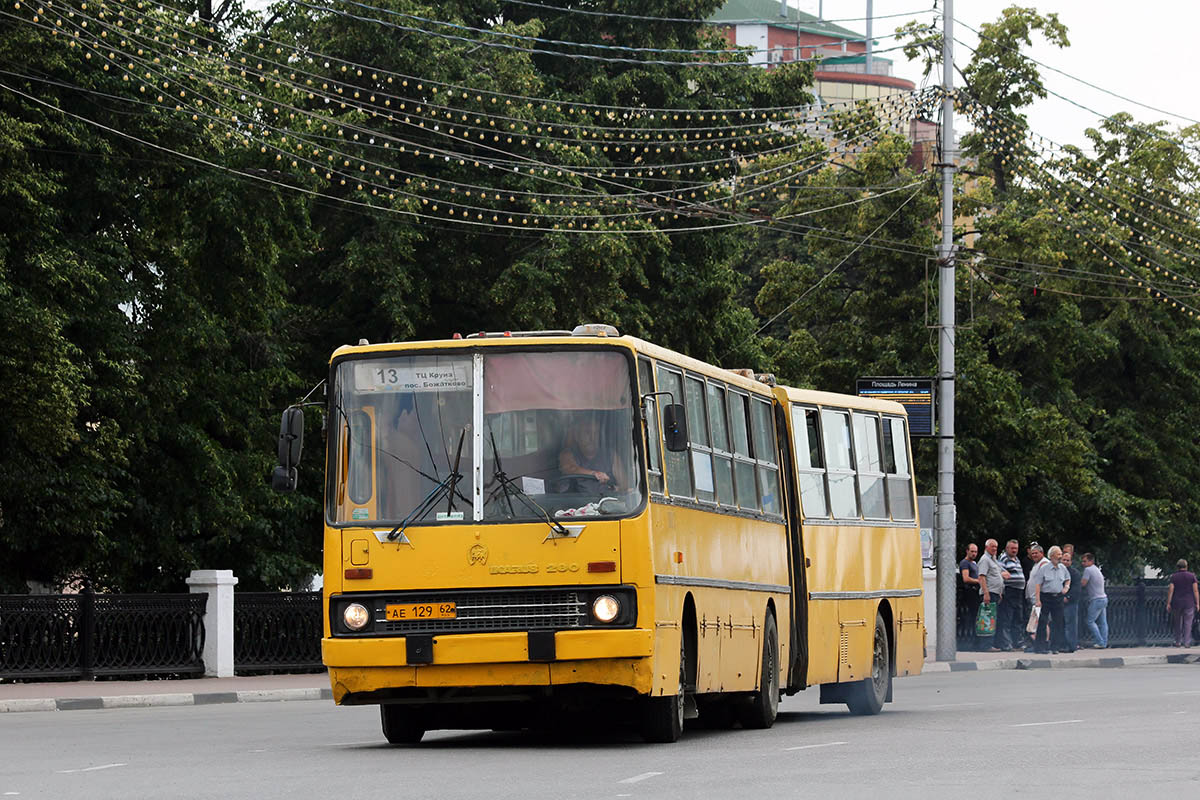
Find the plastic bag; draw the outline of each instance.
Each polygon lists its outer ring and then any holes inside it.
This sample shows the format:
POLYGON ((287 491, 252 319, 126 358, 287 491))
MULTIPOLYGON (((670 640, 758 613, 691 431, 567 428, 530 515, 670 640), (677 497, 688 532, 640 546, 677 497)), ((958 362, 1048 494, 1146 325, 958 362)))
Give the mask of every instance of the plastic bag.
POLYGON ((988 602, 980 604, 976 622, 976 635, 982 637, 989 637, 994 635, 996 631, 997 603, 993 602, 988 602))
POLYGON ((1031 610, 1029 618, 1026 627, 1026 631, 1031 634, 1036 634, 1038 622, 1040 614, 1040 607, 1034 606, 1031 610))

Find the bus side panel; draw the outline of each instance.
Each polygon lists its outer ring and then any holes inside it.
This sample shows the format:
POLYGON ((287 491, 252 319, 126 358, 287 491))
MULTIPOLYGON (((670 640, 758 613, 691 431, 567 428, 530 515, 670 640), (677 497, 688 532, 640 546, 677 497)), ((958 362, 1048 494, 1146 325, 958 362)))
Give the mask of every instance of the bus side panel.
MULTIPOLYGON (((808 606, 808 685, 836 682, 838 676, 839 642, 838 606, 836 600, 806 599, 808 606)), ((837 590, 838 582, 837 544, 839 528, 832 526, 804 526, 803 532, 807 589, 809 593, 833 592, 837 590)))
MULTIPOLYGON (((897 599, 893 604, 897 634, 896 649, 896 669, 898 675, 917 674, 921 671, 924 661, 924 601, 921 595, 897 599)), ((919 530, 915 528, 894 529, 891 541, 893 546, 893 561, 900 567, 893 586, 903 589, 923 588, 919 530)))
MULTIPOLYGON (((785 525, 707 510, 654 504, 651 515, 654 573, 666 581, 655 586, 662 598, 656 604, 656 648, 670 648, 667 653, 656 652, 656 682, 665 682, 667 694, 674 691, 679 640, 672 623, 682 623, 684 598, 690 594, 695 602, 697 633, 697 692, 750 691, 757 687, 762 649, 762 631, 770 592, 740 587, 745 583, 760 587, 789 585, 785 525), (672 663, 675 671, 663 674, 672 663)), ((785 594, 778 593, 776 605, 780 638, 786 642, 789 620, 785 594)))

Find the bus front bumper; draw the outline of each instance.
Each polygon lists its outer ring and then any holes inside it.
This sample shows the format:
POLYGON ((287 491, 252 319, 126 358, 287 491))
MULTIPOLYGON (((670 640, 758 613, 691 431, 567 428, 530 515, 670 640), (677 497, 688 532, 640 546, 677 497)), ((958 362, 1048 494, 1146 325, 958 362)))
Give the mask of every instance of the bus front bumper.
POLYGON ((370 698, 392 690, 450 687, 547 687, 585 684, 626 687, 641 695, 650 693, 653 681, 652 655, 653 631, 640 629, 560 631, 554 635, 555 657, 552 661, 530 661, 526 632, 441 635, 433 638, 432 663, 408 664, 406 637, 346 639, 326 638, 322 640, 323 660, 329 670, 334 699, 338 703, 371 702, 370 698))

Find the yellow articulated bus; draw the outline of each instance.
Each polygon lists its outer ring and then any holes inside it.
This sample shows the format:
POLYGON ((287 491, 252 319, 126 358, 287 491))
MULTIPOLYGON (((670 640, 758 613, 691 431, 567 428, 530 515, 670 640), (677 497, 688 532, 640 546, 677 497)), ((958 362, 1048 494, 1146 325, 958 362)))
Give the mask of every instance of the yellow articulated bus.
MULTIPOLYGON (((899 404, 778 386, 704 363, 596 324, 569 331, 481 334, 449 340, 341 347, 332 356, 327 387, 323 656, 338 705, 379 704, 384 737, 391 743, 417 743, 428 729, 534 727, 563 712, 597 712, 635 723, 647 741, 675 742, 689 717, 708 727, 770 727, 781 696, 819 685, 822 702, 846 703, 855 714, 875 714, 891 696, 893 677, 920 672, 924 653, 919 540, 906 418, 899 404)), ((298 406, 283 415, 275 487, 294 489, 304 419, 298 406)))

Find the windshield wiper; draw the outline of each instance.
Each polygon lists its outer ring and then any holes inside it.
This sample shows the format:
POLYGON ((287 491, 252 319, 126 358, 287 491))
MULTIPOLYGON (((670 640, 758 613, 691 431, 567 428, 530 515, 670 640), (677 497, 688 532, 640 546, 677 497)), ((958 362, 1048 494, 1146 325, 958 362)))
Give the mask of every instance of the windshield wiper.
POLYGON ((459 472, 462 450, 465 438, 466 428, 464 427, 460 435, 455 462, 449 474, 432 489, 413 511, 391 530, 387 536, 388 541, 394 541, 403 534, 408 525, 415 521, 423 518, 444 496, 448 495, 448 506, 447 515, 453 512, 454 507, 455 487, 462 476, 459 472))
POLYGON ((502 467, 500 458, 494 439, 494 433, 489 430, 489 434, 493 455, 494 465, 493 478, 498 484, 487 497, 490 502, 495 496, 497 492, 503 491, 505 501, 508 507, 510 519, 515 515, 511 497, 515 496, 536 512, 539 512, 556 536, 570 536, 569 531, 560 523, 552 519, 546 511, 538 504, 512 479, 507 476, 502 467))

